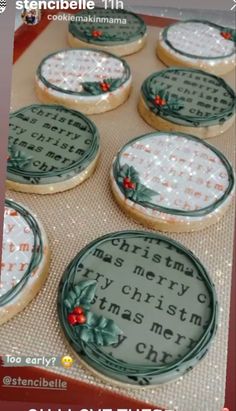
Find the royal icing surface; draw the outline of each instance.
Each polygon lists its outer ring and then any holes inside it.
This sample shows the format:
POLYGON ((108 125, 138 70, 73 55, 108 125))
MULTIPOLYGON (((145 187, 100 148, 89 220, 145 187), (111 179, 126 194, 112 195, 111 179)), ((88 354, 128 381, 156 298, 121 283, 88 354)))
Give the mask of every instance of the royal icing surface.
POLYGON ((124 10, 117 10, 97 8, 93 10, 85 10, 75 16, 75 21, 71 21, 69 25, 69 32, 75 37, 83 41, 101 46, 101 47, 109 45, 117 45, 138 40, 146 34, 146 26, 143 20, 138 16, 124 10))
POLYGON ((209 214, 225 203, 234 191, 234 181, 233 170, 222 154, 216 151, 212 147, 198 139, 186 135, 162 133, 161 132, 147 135, 134 140, 121 149, 115 161, 113 168, 113 176, 120 191, 129 201, 141 206, 143 213, 149 215, 158 216, 158 211, 175 215, 196 217, 209 214))
POLYGON ((193 21, 181 22, 168 27, 164 32, 164 41, 172 48, 176 51, 193 58, 220 58, 229 56, 235 53, 235 45, 233 41, 225 38, 222 34, 224 31, 221 27, 208 23, 193 21))
POLYGON ((6 200, 4 215, 3 235, 2 256, 0 282, 0 306, 11 301, 27 283, 30 277, 34 275, 36 277, 39 272, 38 270, 43 259, 43 246, 40 229, 36 221, 33 216, 21 206, 9 200, 6 200))
POLYGON ((34 243, 34 235, 32 231, 22 215, 13 209, 5 206, 4 216, 3 239, 3 248, 1 268, 0 297, 17 285, 23 277, 31 259, 33 254, 32 252, 34 243))
POLYGON ((96 127, 89 119, 79 112, 67 109, 63 107, 54 105, 32 105, 21 109, 10 115, 10 125, 8 155, 8 180, 26 184, 50 184, 54 182, 66 181, 78 175, 85 170, 98 154, 99 146, 99 136, 96 127))
POLYGON ((200 70, 190 69, 170 68, 153 74, 146 79, 142 86, 142 96, 149 109, 158 116, 162 117, 171 122, 187 126, 193 126, 198 127, 219 124, 223 124, 235 114, 236 99, 234 91, 230 88, 224 80, 200 70))
POLYGON ((213 286, 204 268, 199 261, 182 246, 167 238, 152 233, 138 232, 124 232, 111 234, 96 240, 78 254, 65 272, 60 285, 59 296, 59 316, 64 332, 75 350, 80 354, 82 349, 83 360, 100 372, 114 379, 127 383, 145 385, 161 383, 180 376, 194 366, 207 352, 209 343, 216 331, 217 311, 217 304, 213 286), (119 334, 116 343, 105 345, 103 333, 107 322, 99 320, 91 322, 90 312, 114 322, 118 326, 119 334), (71 312, 80 314, 77 319, 71 317, 71 312), (93 285, 92 280, 96 283, 95 290, 93 285))
POLYGON ((75 99, 83 100, 86 98, 93 100, 104 98, 112 92, 118 92, 123 85, 131 80, 130 70, 127 64, 122 60, 108 53, 101 51, 82 49, 71 49, 57 52, 45 58, 40 65, 37 72, 37 76, 40 84, 49 89, 52 94, 59 96, 63 94, 70 99, 77 100, 75 99))

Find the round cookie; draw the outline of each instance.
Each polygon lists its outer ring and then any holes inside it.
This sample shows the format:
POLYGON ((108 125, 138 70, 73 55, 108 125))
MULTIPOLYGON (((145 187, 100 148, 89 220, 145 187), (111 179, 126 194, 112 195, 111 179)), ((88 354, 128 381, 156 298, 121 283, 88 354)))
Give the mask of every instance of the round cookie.
POLYGON ((111 185, 114 196, 120 207, 130 216, 139 222, 154 229, 169 232, 184 232, 200 230, 219 221, 226 211, 232 200, 235 190, 235 181, 233 169, 222 153, 212 146, 193 136, 177 133, 154 132, 134 139, 125 145, 119 152, 114 160, 111 172, 111 185))
POLYGON ((43 228, 30 211, 21 205, 10 200, 5 200, 3 236, 3 245, 0 280, 0 325, 7 321, 19 312, 23 310, 36 295, 45 282, 48 273, 50 256, 48 242, 45 232, 43 228))
POLYGON ((51 105, 39 105, 35 104, 23 108, 15 112, 10 115, 10 125, 8 151, 7 176, 7 187, 14 190, 19 191, 40 194, 51 194, 64 191, 73 188, 87 179, 94 172, 99 156, 100 146, 100 141, 98 131, 94 123, 82 114, 76 111, 69 110, 61 106, 51 105))
POLYGON ((91 10, 84 10, 75 16, 74 21, 69 22, 68 39, 69 45, 72 47, 83 47, 96 48, 107 51, 119 56, 126 56, 137 52, 145 46, 147 35, 147 29, 145 23, 138 15, 124 10, 117 10, 97 8, 91 10))
POLYGON ((206 355, 217 328, 218 306, 214 286, 201 262, 186 248, 173 240, 158 234, 140 231, 127 231, 109 234, 95 240, 78 253, 66 270, 61 280, 58 297, 58 311, 60 323, 68 343, 83 365, 89 368, 91 372, 110 382, 120 385, 148 386, 165 383, 180 377, 193 368, 206 355))
POLYGON ((36 93, 41 102, 48 103, 61 104, 71 109, 75 109, 87 114, 96 114, 115 109, 126 101, 131 91, 131 85, 132 81, 130 69, 127 63, 118 57, 104 51, 88 49, 68 49, 59 51, 50 55, 43 59, 37 70, 36 79, 36 93))
POLYGON ((225 28, 216 24, 207 21, 195 20, 188 20, 175 23, 167 27, 160 32, 157 48, 157 56, 168 66, 193 67, 191 68, 201 69, 216 75, 223 75, 234 69, 235 65, 236 49, 236 30, 229 28, 225 28))
POLYGON ((142 86, 138 109, 140 114, 146 122, 156 129, 164 131, 177 131, 195 135, 201 138, 208 138, 213 137, 222 133, 229 129, 234 123, 235 119, 236 97, 234 92, 223 79, 212 75, 200 70, 189 69, 170 68, 150 75, 145 81, 142 86))

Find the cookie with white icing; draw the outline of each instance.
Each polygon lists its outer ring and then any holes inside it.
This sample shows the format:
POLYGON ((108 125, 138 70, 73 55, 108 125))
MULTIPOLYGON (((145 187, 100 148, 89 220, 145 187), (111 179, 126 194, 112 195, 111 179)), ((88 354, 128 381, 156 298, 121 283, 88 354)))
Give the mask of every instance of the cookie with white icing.
POLYGON ((143 224, 154 229, 169 232, 184 232, 200 230, 217 222, 224 214, 231 203, 235 192, 235 177, 232 167, 224 155, 211 145, 195 137, 185 134, 156 132, 133 139, 121 149, 114 160, 111 172, 111 187, 116 200, 121 208, 131 217, 143 224))
POLYGON ((235 120, 236 101, 236 97, 235 93, 227 83, 221 78, 205 72, 201 70, 180 68, 171 68, 155 73, 151 74, 144 82, 142 86, 138 108, 140 114, 149 125, 158 130, 167 131, 177 131, 195 135, 201 138, 209 138, 223 133, 233 125, 235 120))
POLYGON ((96 8, 92 10, 84 10, 74 16, 69 24, 68 35, 68 42, 71 47, 82 47, 95 48, 107 51, 119 56, 126 56, 137 52, 144 47, 147 36, 147 28, 143 20, 136 14, 123 10, 116 10, 100 8, 96 8))
POLYGON ((19 312, 24 309, 35 296, 43 285, 47 277, 49 266, 50 255, 47 237, 41 224, 30 211, 21 205, 10 200, 6 200, 4 214, 3 243, 0 282, 0 325, 7 321, 19 312))
POLYGON ((180 377, 194 368, 206 355, 217 329, 218 317, 218 304, 214 286, 205 268, 196 256, 180 244, 169 238, 153 233, 141 231, 126 231, 108 234, 93 241, 77 254, 65 271, 60 284, 58 296, 58 311, 60 324, 70 347, 81 363, 94 374, 112 384, 142 388, 165 383, 180 377))
POLYGON ((98 131, 94 123, 81 113, 77 111, 69 110, 63 106, 34 104, 18 110, 10 115, 8 147, 7 178, 7 187, 14 190, 18 191, 41 194, 52 194, 70 189, 80 184, 92 175, 96 167, 100 151, 100 140, 98 131))
POLYGON ((160 32, 157 48, 157 56, 168 66, 190 67, 204 70, 217 75, 223 75, 233 70, 235 66, 236 50, 236 30, 230 28, 226 28, 207 21, 195 20, 188 20, 175 23, 169 26, 160 32))
POLYGON ((131 91, 131 85, 132 81, 130 69, 127 63, 123 60, 105 51, 89 49, 69 49, 59 51, 50 55, 43 59, 37 70, 36 79, 36 93, 39 99, 45 103, 61 104, 69 108, 78 110, 86 114, 96 114, 105 112, 116 108, 126 101, 131 91))

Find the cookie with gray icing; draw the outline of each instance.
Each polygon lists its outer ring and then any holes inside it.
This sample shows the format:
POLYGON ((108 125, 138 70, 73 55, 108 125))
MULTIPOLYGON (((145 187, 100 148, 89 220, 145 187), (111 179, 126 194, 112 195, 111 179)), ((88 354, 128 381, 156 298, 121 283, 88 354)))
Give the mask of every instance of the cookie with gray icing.
POLYGON ((144 47, 147 36, 147 28, 145 23, 139 16, 131 12, 124 10, 117 10, 100 8, 96 8, 92 10, 84 10, 72 17, 68 29, 68 42, 71 47, 89 47, 107 51, 119 56, 126 56, 137 52, 144 47))
POLYGON ((78 110, 86 114, 96 114, 115 109, 126 101, 131 91, 131 86, 132 80, 130 68, 126 62, 118 57, 105 51, 93 49, 68 49, 58 51, 44 58, 37 69, 36 78, 36 93, 39 99, 44 103, 62 104, 68 108, 78 110))
POLYGON ((78 253, 65 271, 60 284, 58 296, 58 307, 59 321, 69 345, 82 363, 94 373, 114 384, 130 384, 141 387, 164 383, 180 377, 193 368, 206 355, 217 328, 218 306, 214 286, 206 270, 197 257, 183 246, 173 240, 154 233, 139 231, 126 231, 106 235, 95 240, 78 253))
POLYGON ((8 145, 7 180, 7 186, 11 189, 18 191, 42 194, 51 194, 67 190, 76 186, 88 178, 94 171, 98 160, 100 148, 100 140, 98 131, 94 123, 81 113, 67 109, 61 106, 33 104, 33 105, 24 107, 15 112, 10 115, 10 121, 8 145))
POLYGON ((175 23, 167 27, 160 32, 157 48, 157 56, 168 66, 172 66, 189 67, 204 70, 213 74, 219 75, 223 75, 234 69, 235 65, 236 47, 236 30, 231 28, 224 27, 208 21, 200 20, 188 20, 175 23))
POLYGON ((47 277, 49 266, 50 255, 48 242, 46 234, 41 224, 29 210, 20 204, 7 199, 5 202, 3 232, 3 244, 1 268, 0 279, 0 325, 7 321, 19 312, 24 309, 35 296, 43 285, 47 277))
POLYGON ((144 81, 142 86, 138 108, 140 114, 146 122, 156 129, 164 131, 173 131, 182 132, 195 135, 201 138, 209 138, 221 134, 227 130, 233 125, 235 120, 236 100, 236 95, 229 85, 221 78, 196 69, 174 68, 169 68, 152 74, 144 81))
POLYGON ((231 165, 222 153, 204 141, 190 135, 175 133, 154 132, 134 139, 121 148, 114 160, 111 171, 111 185, 114 196, 120 207, 130 216, 142 224, 158 230, 174 232, 183 232, 200 230, 219 221, 227 210, 232 201, 235 191, 235 176, 231 165))

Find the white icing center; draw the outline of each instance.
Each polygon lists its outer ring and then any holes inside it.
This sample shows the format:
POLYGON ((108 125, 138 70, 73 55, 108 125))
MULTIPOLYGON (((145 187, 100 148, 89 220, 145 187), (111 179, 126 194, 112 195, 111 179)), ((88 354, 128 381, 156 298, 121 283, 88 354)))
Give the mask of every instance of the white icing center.
POLYGON ((0 297, 13 288, 21 280, 25 273, 31 260, 34 241, 34 235, 31 229, 22 215, 15 211, 13 208, 5 207, 4 217, 3 238, 3 246, 0 281, 0 297))
POLYGON ((117 79, 123 77, 125 70, 123 62, 116 58, 108 55, 106 53, 88 50, 69 50, 61 52, 46 59, 41 68, 41 74, 44 78, 46 80, 54 86, 56 86, 66 91, 83 92, 82 82, 100 82, 107 78, 117 79))
POLYGON ((226 168, 218 156, 212 151, 201 143, 181 136, 157 135, 153 134, 125 148, 120 155, 120 166, 127 164, 134 167, 139 174, 140 180, 142 184, 158 193, 152 197, 152 203, 167 208, 188 211, 192 211, 204 208, 213 204, 222 197, 229 185, 229 180, 226 168))
POLYGON ((199 22, 199 23, 190 22, 188 23, 179 23, 170 27, 167 33, 167 39, 176 50, 195 56, 214 58, 215 57, 223 57, 228 55, 234 52, 234 43, 231 41, 224 38, 220 33, 220 31, 215 28, 199 22))

